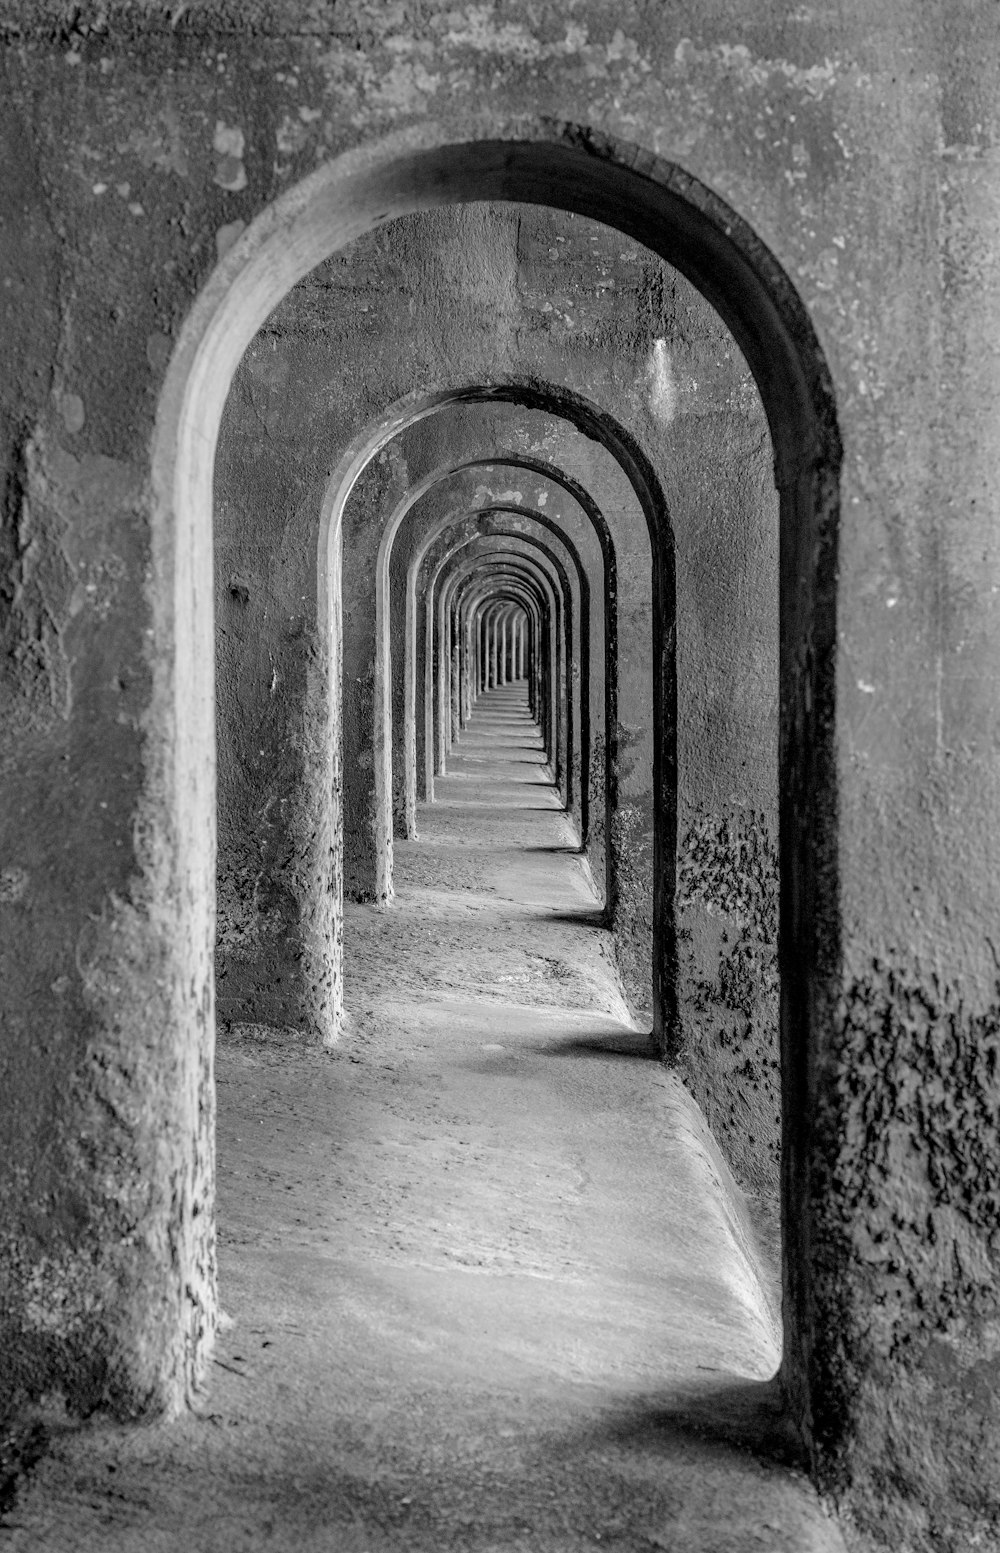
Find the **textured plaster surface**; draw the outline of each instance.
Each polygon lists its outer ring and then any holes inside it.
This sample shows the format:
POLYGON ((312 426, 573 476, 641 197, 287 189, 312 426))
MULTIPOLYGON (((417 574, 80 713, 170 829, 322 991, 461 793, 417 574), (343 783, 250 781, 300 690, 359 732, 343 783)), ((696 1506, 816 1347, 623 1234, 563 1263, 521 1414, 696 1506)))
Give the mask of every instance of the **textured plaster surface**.
MULTIPOLYGON (((962 1009, 961 1030, 990 1028, 996 966, 988 934, 1000 863, 996 761, 997 353, 991 348, 1000 288, 996 162, 997 31, 993 4, 800 7, 622 3, 429 6, 303 3, 133 5, 3 0, 2 109, 4 285, 0 318, 4 563, 59 582, 58 528, 75 520, 68 495, 34 556, 17 549, 30 447, 118 463, 135 501, 123 523, 120 558, 143 556, 103 620, 84 614, 59 705, 31 696, 63 671, 45 612, 29 658, 4 662, 18 702, 37 706, 50 743, 34 746, 4 719, 3 768, 17 773, 2 860, 5 973, 5 1189, 37 1227, 2 1269, 21 1309, 37 1267, 70 1265, 82 1245, 94 1274, 93 1318, 75 1348, 60 1329, 31 1373, 31 1389, 61 1386, 81 1404, 106 1351, 121 1411, 177 1402, 199 1363, 183 1322, 158 1324, 152 1297, 120 1299, 114 1214, 99 1193, 127 1199, 131 1151, 59 1165, 80 1129, 67 1075, 80 1072, 82 1101, 103 1116, 96 1068, 77 1065, 86 1041, 123 1059, 123 1124, 140 1157, 161 1138, 163 1280, 179 1312, 189 1287, 209 1296, 204 1257, 184 1251, 208 1196, 168 1185, 207 1170, 211 1108, 200 1105, 190 1054, 211 1028, 206 903, 173 833, 169 777, 178 714, 172 699, 171 537, 152 533, 148 451, 166 363, 200 287, 261 211, 320 162, 358 147, 361 165, 376 137, 537 133, 537 115, 597 127, 675 161, 732 204, 784 268, 815 325, 832 377, 845 453, 838 573, 835 739, 834 849, 822 858, 826 939, 836 947, 813 1001, 820 1012, 801 1090, 787 1095, 786 1113, 806 1119, 805 1168, 786 1184, 786 1208, 802 1218, 794 1279, 803 1346, 823 1364, 837 1416, 820 1416, 818 1369, 811 1377, 815 1469, 875 1538, 891 1523, 889 1546, 960 1548, 992 1536, 997 1504, 985 1478, 968 1490, 969 1454, 936 1425, 913 1473, 895 1471, 926 1421, 948 1419, 960 1394, 978 1462, 996 1458, 996 1416, 977 1379, 991 1361, 998 1308, 996 1255, 983 1239, 974 1315, 899 1282, 893 1263, 857 1255, 858 1227, 833 1238, 820 1234, 828 1189, 850 1221, 873 1193, 875 1230, 898 1242, 905 1267, 920 1267, 931 1232, 926 1214, 894 1216, 852 1078, 854 1054, 869 1048, 888 965, 916 999, 962 1009), (75 953, 81 927, 96 914, 105 925, 109 983, 138 993, 89 1005, 75 953), (98 644, 122 644, 139 705, 128 738, 98 644), (157 998, 163 1093, 128 1056, 157 998), (70 801, 102 787, 110 749, 135 777, 116 800, 70 801), (844 1312, 886 1305, 892 1331, 845 1319, 844 1312), (81 891, 35 888, 67 866, 81 891), (155 629, 162 651, 148 665, 135 645, 155 629), (184 1124, 164 1134, 163 1112, 176 1104, 184 1124), (30 807, 48 791, 41 826, 30 807)), ((895 1188, 919 1202, 945 1158, 947 1214, 933 1222, 944 1266, 980 1244, 978 1199, 946 1183, 965 1180, 964 1150, 929 1148, 921 1131, 886 1167, 895 1188)), ((922 1051, 900 1068, 874 1067, 867 1104, 890 1113, 924 1072, 922 1051)), ((964 1117, 984 1070, 940 1062, 932 1073, 948 1111, 964 1117)))

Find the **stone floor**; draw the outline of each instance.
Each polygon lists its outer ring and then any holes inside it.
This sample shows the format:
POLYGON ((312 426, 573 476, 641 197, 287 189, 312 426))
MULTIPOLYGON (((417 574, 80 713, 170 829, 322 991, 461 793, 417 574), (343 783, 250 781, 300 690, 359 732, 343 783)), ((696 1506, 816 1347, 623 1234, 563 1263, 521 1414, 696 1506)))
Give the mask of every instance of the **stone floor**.
POLYGON ((518 684, 483 698, 413 842, 397 845, 397 900, 390 909, 351 908, 346 935, 350 1021, 341 1047, 328 1054, 291 1033, 241 1026, 219 1041, 219 1270, 226 1318, 203 1411, 171 1424, 129 1429, 97 1421, 78 1431, 48 1420, 49 1448, 0 1528, 0 1549, 125 1553, 388 1552, 392 1550, 668 1550, 672 1553, 833 1553, 844 1544, 797 1465, 770 1380, 779 1360, 772 1270, 760 1265, 739 1197, 691 1099, 628 1019, 587 876, 518 684))

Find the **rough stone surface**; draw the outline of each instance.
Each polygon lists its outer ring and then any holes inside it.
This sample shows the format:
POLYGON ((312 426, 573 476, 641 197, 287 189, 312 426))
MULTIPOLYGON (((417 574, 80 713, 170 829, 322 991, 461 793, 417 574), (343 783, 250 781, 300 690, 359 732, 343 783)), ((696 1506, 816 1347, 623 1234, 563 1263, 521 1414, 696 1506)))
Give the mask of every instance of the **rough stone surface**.
MULTIPOLYGON (((771 0, 659 6, 636 0, 508 0, 501 6, 277 0, 2 1, 0 423, 4 659, 2 900, 5 1353, 32 1356, 4 1385, 5 1399, 59 1390, 81 1410, 101 1398, 122 1413, 180 1407, 197 1383, 211 1337, 212 786, 208 567, 191 576, 197 523, 161 438, 225 382, 196 386, 193 353, 229 284, 252 273, 255 253, 291 255, 317 208, 289 191, 349 164, 356 189, 397 152, 515 140, 554 154, 560 171, 521 189, 604 214, 686 266, 733 328, 762 389, 782 484, 780 841, 786 1376, 821 1479, 873 1541, 916 1550, 988 1544, 998 1507, 986 1465, 998 1456, 990 1371, 1000 1305, 996 1252, 982 1228, 981 1170, 963 1119, 980 1111, 980 1060, 949 1062, 949 1040, 905 1041, 890 1061, 878 1031, 915 1021, 988 1047, 996 1000, 992 922, 1000 857, 996 705, 999 355, 991 348, 1000 292, 996 151, 1000 32, 990 0, 945 7, 904 0, 776 10, 771 0), (942 1103, 883 1158, 879 1124, 926 1087, 942 1103), (901 1277, 895 1257, 858 1255, 873 1222, 919 1277, 901 1277), (869 1314, 885 1307, 906 1343, 867 1337, 869 1314), (33 1289, 48 1288, 39 1340, 33 1289)), ((671 399, 655 357, 628 428, 672 487, 657 414, 671 399)), ((770 802, 721 790, 677 816, 682 839, 704 811, 732 835, 770 802)), ((702 932, 693 976, 721 988, 722 959, 702 932)), ((996 1108, 985 1104, 984 1158, 996 1158, 996 1108)), ((672 892, 673 857, 658 857, 656 881, 672 892)), ((211 458, 217 405, 197 447, 211 458)), ((653 966, 666 1002, 675 967, 653 966)), ((692 597, 678 542, 678 597, 692 597)), ((388 207, 375 203, 357 221, 366 231, 388 207)))

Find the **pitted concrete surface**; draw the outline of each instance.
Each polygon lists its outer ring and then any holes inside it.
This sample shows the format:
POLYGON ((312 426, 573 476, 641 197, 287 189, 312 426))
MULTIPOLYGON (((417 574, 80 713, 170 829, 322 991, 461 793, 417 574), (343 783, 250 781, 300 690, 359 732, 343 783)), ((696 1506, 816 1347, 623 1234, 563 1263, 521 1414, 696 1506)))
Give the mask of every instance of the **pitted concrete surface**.
POLYGON ((752 1244, 744 1210, 694 1103, 628 1019, 583 859, 553 790, 520 684, 483 696, 412 843, 397 844, 397 901, 390 909, 350 908, 347 935, 349 1034, 333 1054, 308 1046, 294 1033, 242 1026, 219 1040, 220 1285, 229 1322, 219 1341, 202 1414, 144 1429, 95 1423, 76 1431, 48 1416, 50 1447, 6 1519, 3 1547, 117 1553, 268 1551, 382 1553, 397 1549, 572 1550, 593 1546, 686 1553, 833 1553, 844 1545, 796 1463, 771 1380, 779 1361, 772 1278, 752 1244))

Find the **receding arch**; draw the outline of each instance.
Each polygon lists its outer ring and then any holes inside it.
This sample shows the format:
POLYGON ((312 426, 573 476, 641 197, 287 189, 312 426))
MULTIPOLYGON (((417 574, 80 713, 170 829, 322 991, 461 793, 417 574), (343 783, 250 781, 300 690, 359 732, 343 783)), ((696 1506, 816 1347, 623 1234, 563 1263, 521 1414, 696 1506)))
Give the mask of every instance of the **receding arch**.
MULTIPOLYGON (((785 1373, 800 1417, 809 1422, 824 1374, 811 1339, 811 1144, 821 1037, 833 1028, 840 936, 834 748, 836 557, 840 449, 831 381, 817 338, 794 286, 772 254, 729 206, 677 165, 587 128, 538 119, 512 122, 501 135, 451 145, 447 130, 432 124, 331 160, 259 215, 213 272, 180 331, 158 406, 152 451, 153 693, 148 728, 145 803, 150 857, 149 909, 161 925, 177 964, 179 1053, 174 1081, 190 1113, 191 1165, 211 1143, 211 1107, 199 1114, 198 1095, 212 1040, 211 965, 214 840, 214 746, 212 664, 212 480, 219 425, 235 367, 268 313, 305 272, 364 232, 396 216, 446 203, 493 200, 547 204, 604 222, 636 239, 682 272, 716 308, 743 351, 760 391, 775 450, 781 533, 781 976, 786 1324, 785 1373)), ((182 1299, 192 1308, 208 1294, 206 1317, 193 1337, 177 1332, 173 1404, 178 1407, 204 1365, 211 1336, 211 1301, 196 1249, 176 1274, 198 1286, 182 1299)), ((672 788, 672 616, 655 647, 657 791, 672 788)), ((336 613, 338 530, 330 527, 320 561, 322 630, 336 613)), ((653 514, 658 597, 673 598, 673 559, 665 508, 653 514)), ((655 862, 661 905, 673 893, 673 840, 660 827, 655 862)), ((669 955, 657 960, 661 1008, 670 1006, 669 955)), ((336 872, 335 849, 318 837, 317 869, 336 872)), ((630 443, 620 450, 639 476, 643 454, 630 443)), ((335 783, 332 745, 323 779, 335 783)))
MULTIPOLYGON (((611 687, 609 703, 606 694, 605 717, 609 740, 615 740, 617 724, 617 679, 608 669, 617 652, 617 566, 614 543, 606 517, 584 486, 557 466, 519 453, 509 457, 496 456, 448 461, 425 474, 393 508, 383 527, 376 564, 373 776, 379 840, 376 850, 377 897, 387 901, 392 895, 392 708, 390 674, 390 564, 395 542, 406 519, 433 490, 454 475, 477 469, 517 467, 552 481, 576 501, 593 528, 601 550, 605 573, 605 685, 611 687)), ((339 540, 340 527, 350 496, 365 467, 403 429, 458 402, 473 402, 472 390, 463 390, 408 418, 386 436, 381 429, 367 444, 363 462, 347 454, 328 481, 321 509, 320 553, 339 540)), ((413 658, 415 620, 406 620, 405 653, 408 664, 413 658)), ((612 785, 605 798, 609 812, 614 803, 614 761, 606 761, 612 785)), ((404 695, 408 707, 416 702, 416 686, 408 680, 404 695)), ((415 563, 409 564, 407 582, 408 596, 412 586, 415 563)), ((612 419, 592 405, 591 411, 613 425, 612 419)), ((331 641, 328 649, 334 657, 339 645, 331 641)), ((511 402, 520 402, 511 390, 511 402)), ((553 404, 559 395, 551 389, 553 404)))
MULTIPOLYGON (((529 599, 534 601, 536 649, 547 648, 540 656, 550 667, 550 680, 544 694, 546 710, 552 706, 557 671, 553 649, 558 633, 559 590, 557 581, 528 560, 497 550, 459 562, 455 574, 447 580, 449 595, 441 610, 442 614, 453 602, 457 610, 463 610, 472 603, 481 607, 485 621, 489 611, 505 608, 515 596, 520 597, 527 608, 529 599), (507 590, 501 603, 500 586, 507 590)), ((440 771, 444 771, 446 750, 434 757, 440 771)))
MULTIPOLYGON (((417 747, 422 750, 425 773, 424 789, 426 798, 433 800, 433 783, 435 758, 434 741, 434 699, 432 678, 435 634, 433 608, 428 608, 429 598, 424 601, 425 613, 425 625, 423 648, 425 669, 424 683, 423 736, 417 747)), ((515 571, 509 566, 504 575, 511 587, 510 579, 516 575, 518 588, 530 590, 524 596, 531 611, 533 623, 533 643, 537 654, 542 638, 542 624, 547 611, 547 601, 543 595, 538 572, 524 563, 515 571)), ((537 711, 536 697, 532 695, 532 710, 537 711)), ((487 592, 490 585, 484 582, 481 587, 487 592)), ((465 580, 475 582, 475 577, 470 577, 465 580)))
POLYGON ((480 662, 477 672, 477 695, 489 688, 493 675, 490 647, 490 633, 495 611, 513 605, 520 607, 527 618, 529 638, 528 658, 529 674, 529 709, 539 725, 548 754, 548 744, 545 737, 545 713, 542 668, 544 626, 543 611, 539 596, 527 585, 515 580, 508 573, 495 577, 477 589, 469 589, 464 605, 469 623, 470 634, 475 636, 479 649, 480 662))
MULTIPOLYGON (((665 495, 652 463, 631 433, 610 413, 581 394, 561 386, 505 377, 494 383, 476 382, 409 395, 388 408, 367 433, 344 452, 328 479, 321 505, 318 548, 319 632, 333 661, 340 648, 331 635, 339 630, 341 533, 344 514, 356 485, 373 458, 405 430, 455 405, 504 402, 557 415, 606 449, 621 468, 641 506, 654 554, 654 585, 661 603, 653 622, 674 621, 673 541, 665 495), (658 549, 669 549, 669 556, 658 557, 658 549)), ((391 898, 391 746, 385 735, 388 700, 385 671, 389 560, 394 540, 408 512, 439 480, 479 461, 459 461, 423 477, 393 510, 383 528, 376 565, 376 618, 384 623, 376 632, 373 722, 377 744, 374 760, 377 823, 381 831, 376 849, 376 898, 391 898)), ((580 483, 564 473, 558 482, 581 504, 594 526, 605 560, 610 596, 617 601, 617 565, 611 531, 597 504, 580 483)), ((654 642, 654 702, 658 667, 665 651, 671 684, 664 703, 670 708, 669 722, 662 723, 665 744, 664 771, 675 771, 674 646, 672 634, 663 650, 654 642)), ((608 711, 608 769, 617 769, 617 704, 608 711)), ((523 467, 555 479, 543 461, 523 457, 523 467)), ((615 634, 612 646, 617 650, 617 613, 608 610, 615 634)), ((671 811, 668 824, 673 837, 677 823, 671 811)))
MULTIPOLYGON (((454 474, 479 469, 522 469, 559 485, 578 505, 591 524, 601 552, 603 568, 602 584, 604 647, 604 710, 605 738, 611 738, 617 722, 617 562, 613 538, 605 515, 585 487, 560 467, 548 461, 513 451, 501 450, 487 457, 449 461, 437 467, 420 483, 418 499, 430 489, 454 474)), ((390 658, 388 610, 385 605, 391 557, 403 523, 416 502, 407 498, 406 510, 399 513, 391 534, 387 525, 379 558, 377 609, 383 620, 376 637, 376 679, 381 681, 382 707, 389 706, 388 667, 390 658)), ((416 691, 412 676, 416 625, 412 603, 417 570, 434 536, 429 535, 422 549, 414 551, 408 563, 404 641, 405 674, 404 703, 409 720, 415 715, 416 691)), ((610 762, 605 762, 605 815, 602 830, 608 833, 608 814, 614 805, 615 770, 610 762)), ((411 787, 415 780, 415 755, 407 741, 405 757, 410 768, 404 780, 407 811, 413 805, 411 787)), ((581 824, 585 843, 589 833, 589 791, 585 785, 581 790, 581 824)), ((582 586, 589 596, 591 584, 581 558, 576 559, 582 586)), ((587 726, 590 718, 589 699, 581 696, 581 708, 587 726)), ((534 507, 531 514, 547 526, 552 521, 534 507)), ((589 636, 590 622, 586 608, 581 617, 589 636)))
MULTIPOLYGON (((606 410, 579 393, 547 383, 505 377, 499 385, 476 383, 399 400, 364 439, 345 453, 328 482, 322 505, 320 556, 329 557, 354 487, 374 455, 405 428, 458 404, 511 403, 560 417, 606 450, 624 476, 643 515, 653 560, 652 654, 646 642, 639 647, 640 659, 650 674, 654 713, 651 720, 662 758, 654 757, 646 801, 648 828, 663 859, 647 869, 652 900, 637 902, 634 892, 618 888, 625 867, 626 833, 612 822, 619 806, 619 758, 630 747, 629 730, 619 727, 618 676, 604 674, 614 702, 603 709, 607 737, 599 753, 604 772, 602 828, 606 861, 601 882, 609 921, 628 935, 631 921, 644 917, 644 931, 659 948, 652 961, 663 972, 653 980, 654 1026, 664 1051, 675 1022, 673 883, 676 860, 676 748, 673 538, 660 479, 638 441, 606 410)), ((391 690, 385 670, 389 656, 386 641, 388 575, 391 546, 407 514, 426 493, 438 472, 431 470, 408 492, 384 523, 376 565, 376 615, 381 614, 384 628, 372 627, 376 670, 372 680, 371 726, 374 731, 370 849, 373 856, 374 899, 388 901, 392 893, 393 778, 390 730, 391 690)), ((604 615, 609 633, 608 656, 618 663, 618 573, 611 531, 599 508, 580 483, 567 481, 562 488, 582 505, 591 520, 606 559, 609 604, 604 615)), ((414 767, 429 793, 434 779, 413 751, 414 767)), ((338 708, 332 706, 326 710, 336 744, 338 708)), ((331 659, 338 644, 330 643, 331 659)))
MULTIPOLYGON (((517 598, 506 594, 502 589, 499 595, 502 605, 500 617, 503 633, 503 660, 500 664, 499 684, 503 685, 521 678, 518 648, 519 628, 526 633, 530 632, 532 621, 527 604, 519 602, 517 598), (509 623, 511 633, 508 645, 506 631, 509 623)), ((482 626, 486 616, 487 606, 486 602, 472 609, 466 609, 465 616, 466 631, 470 645, 481 640, 483 635, 482 626)), ((481 672, 477 665, 476 672, 476 683, 481 686, 481 672)))
MULTIPOLYGON (((590 580, 576 545, 557 520, 537 508, 508 502, 476 509, 464 516, 488 523, 492 520, 499 522, 508 515, 528 521, 551 534, 564 548, 572 565, 580 601, 576 616, 569 617, 580 639, 581 672, 579 733, 589 739, 590 651, 590 580)), ((412 605, 414 635, 416 626, 416 584, 427 556, 437 540, 456 520, 450 512, 437 519, 429 528, 421 543, 414 551, 407 577, 407 599, 408 613, 407 650, 411 651, 410 614, 412 605)), ((428 600, 434 597, 442 570, 451 563, 452 557, 477 536, 471 535, 459 541, 442 557, 433 572, 426 579, 428 600)), ((607 661, 607 635, 605 631, 605 674, 615 679, 616 665, 607 661)), ((483 530, 482 537, 501 538, 505 530, 492 527, 483 530)), ((528 539, 526 532, 513 529, 506 531, 511 538, 528 539)), ((573 729, 571 708, 571 725, 567 734, 567 743, 572 741, 573 729)), ((570 788, 567 799, 573 799, 570 788)), ((566 653, 571 650, 567 640, 566 653)), ((563 586, 568 588, 568 577, 563 586)))
POLYGON ((570 789, 564 768, 572 758, 573 721, 568 692, 568 682, 574 624, 574 606, 568 573, 551 544, 527 533, 479 535, 460 546, 452 563, 453 575, 440 584, 441 604, 438 619, 439 627, 456 597, 461 608, 462 570, 471 574, 477 566, 485 573, 489 567, 505 564, 511 569, 531 569, 537 572, 539 583, 551 591, 551 640, 554 648, 550 662, 550 680, 547 700, 551 722, 551 750, 556 785, 563 788, 567 806, 570 789), (458 560, 461 550, 470 552, 467 562, 458 560))
MULTIPOLYGON (((482 546, 476 555, 454 561, 453 585, 461 587, 464 578, 474 583, 477 569, 484 570, 484 562, 503 566, 510 575, 530 575, 545 593, 547 610, 551 617, 549 632, 552 644, 549 660, 549 682, 544 694, 547 719, 546 739, 551 748, 555 764, 556 783, 559 784, 560 703, 565 675, 565 660, 568 647, 565 630, 561 631, 569 604, 567 576, 559 561, 542 542, 525 535, 477 535, 456 548, 459 553, 477 544, 482 546), (511 540, 519 541, 539 555, 537 560, 522 551, 504 549, 511 540)), ((441 614, 448 604, 444 597, 437 613, 436 630, 441 630, 441 614)), ((447 584, 441 588, 442 595, 446 592, 447 584)))

